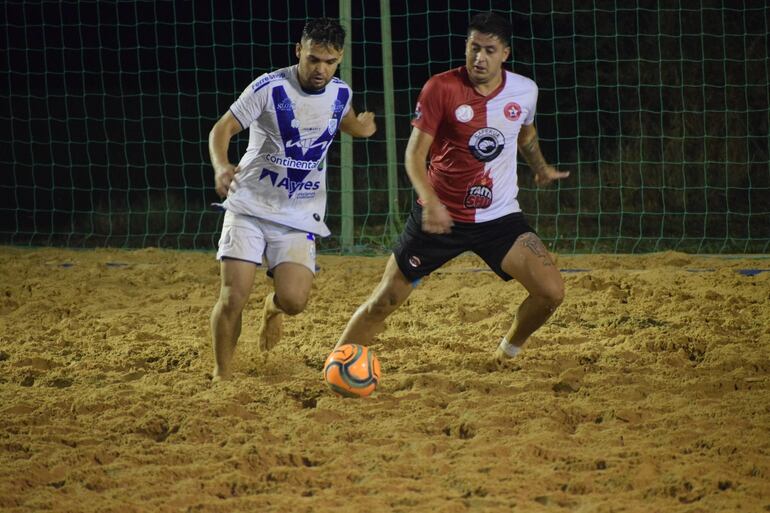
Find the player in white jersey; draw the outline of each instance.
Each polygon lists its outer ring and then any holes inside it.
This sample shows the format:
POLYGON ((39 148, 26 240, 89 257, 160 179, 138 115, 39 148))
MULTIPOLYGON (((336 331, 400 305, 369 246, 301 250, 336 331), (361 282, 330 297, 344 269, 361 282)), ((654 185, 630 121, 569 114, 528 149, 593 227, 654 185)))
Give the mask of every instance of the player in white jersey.
POLYGON ((217 254, 220 264, 221 284, 219 297, 210 317, 215 361, 213 381, 227 378, 232 374, 231 363, 242 324, 242 313, 253 285, 257 267, 266 257, 275 290, 265 298, 259 337, 259 349, 270 350, 280 339, 283 314, 295 315, 303 311, 307 303, 315 271, 315 237, 330 235, 324 221, 326 202, 325 156, 338 129, 355 137, 368 137, 376 131, 373 113, 363 112, 357 115, 351 105, 352 91, 346 83, 333 76, 343 56, 344 30, 335 19, 320 18, 307 22, 295 51, 299 64, 262 75, 252 82, 215 125, 209 135, 209 150, 215 173, 216 192, 225 199, 222 205, 226 212, 217 254), (248 127, 250 133, 248 147, 237 166, 229 162, 227 152, 231 137, 248 127))
POLYGON ((531 334, 545 322, 563 300, 564 286, 561 276, 545 246, 526 221, 516 198, 518 191, 516 169, 517 147, 533 170, 538 186, 569 176, 547 164, 540 150, 534 122, 538 89, 534 81, 503 69, 502 64, 510 55, 511 27, 507 20, 491 12, 475 15, 468 26, 465 65, 434 76, 425 84, 419 98, 405 157, 406 170, 418 196, 418 201, 388 262, 381 281, 369 298, 352 316, 337 345, 348 343, 368 344, 385 319, 404 302, 420 279, 465 251, 474 251, 504 280, 516 279, 530 294, 519 307, 512 325, 498 346, 495 357, 500 362, 515 355, 531 334))

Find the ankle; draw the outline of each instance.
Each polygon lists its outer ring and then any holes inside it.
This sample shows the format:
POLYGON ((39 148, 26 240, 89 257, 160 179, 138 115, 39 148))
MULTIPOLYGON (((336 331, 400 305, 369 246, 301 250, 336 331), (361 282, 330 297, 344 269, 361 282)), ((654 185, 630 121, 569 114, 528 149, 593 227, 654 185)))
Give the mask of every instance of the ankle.
POLYGON ((521 346, 514 345, 509 342, 506 337, 503 337, 498 347, 498 349, 504 353, 507 357, 513 357, 517 355, 521 350, 521 346))

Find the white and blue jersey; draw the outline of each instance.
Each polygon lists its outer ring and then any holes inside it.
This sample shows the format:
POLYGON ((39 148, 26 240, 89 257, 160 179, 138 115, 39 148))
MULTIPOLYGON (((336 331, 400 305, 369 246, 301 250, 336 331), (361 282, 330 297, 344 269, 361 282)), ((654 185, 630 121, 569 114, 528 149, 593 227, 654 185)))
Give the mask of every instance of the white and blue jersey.
POLYGON ((304 91, 298 82, 296 65, 262 75, 250 84, 232 105, 230 111, 244 129, 248 127, 250 131, 248 148, 239 163, 241 170, 235 177, 234 186, 223 206, 230 211, 260 218, 322 236, 331 234, 324 222, 326 203, 325 157, 343 117, 349 111, 352 93, 350 87, 340 79, 333 78, 323 90, 312 92, 304 91))

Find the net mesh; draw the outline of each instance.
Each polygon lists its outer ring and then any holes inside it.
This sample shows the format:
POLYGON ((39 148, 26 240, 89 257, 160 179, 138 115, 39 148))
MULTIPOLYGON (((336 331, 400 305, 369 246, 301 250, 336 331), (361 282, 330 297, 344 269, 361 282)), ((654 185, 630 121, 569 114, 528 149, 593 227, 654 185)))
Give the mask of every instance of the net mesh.
MULTIPOLYGON (((536 120, 545 158, 572 175, 554 187, 536 189, 526 165, 520 167, 520 202, 534 227, 552 250, 567 252, 635 252, 669 250, 723 253, 766 253, 770 247, 770 169, 768 40, 769 6, 763 2, 672 1, 627 3, 597 0, 589 5, 572 2, 445 2, 440 10, 424 1, 391 2, 390 15, 396 155, 398 160, 398 221, 406 217, 414 198, 402 165, 412 110, 421 87, 431 75, 464 63, 465 28, 472 13, 491 8, 510 17, 514 27, 511 68, 539 83, 540 93, 536 120)), ((0 243, 24 245, 215 248, 222 216, 208 207, 216 198, 207 148, 207 132, 247 84, 260 73, 295 63, 294 46, 307 17, 339 16, 339 7, 322 2, 131 2, 5 1, 1 10, 0 120, 5 128, 0 135, 0 243)), ((386 250, 394 240, 388 223, 387 138, 382 119, 385 95, 379 3, 358 0, 351 3, 354 108, 376 112, 380 130, 371 139, 354 141, 354 249, 386 250)), ((334 235, 321 242, 321 250, 338 251, 341 213, 338 142, 330 150, 328 223, 334 235)), ((248 143, 245 132, 231 144, 230 159, 236 162, 248 143)))

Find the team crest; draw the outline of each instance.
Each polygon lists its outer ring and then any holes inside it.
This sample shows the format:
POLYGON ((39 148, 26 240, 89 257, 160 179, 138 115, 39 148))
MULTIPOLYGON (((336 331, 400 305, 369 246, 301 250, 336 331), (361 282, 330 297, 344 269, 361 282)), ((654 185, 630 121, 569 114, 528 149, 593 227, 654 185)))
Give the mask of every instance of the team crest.
POLYGON ((336 118, 331 118, 328 123, 327 130, 330 135, 334 135, 336 132, 338 124, 338 122, 336 118))
POLYGON ((481 209, 489 207, 493 199, 493 180, 490 175, 490 171, 486 171, 482 176, 478 178, 468 187, 464 201, 465 208, 481 209))
POLYGON ((522 110, 519 104, 515 102, 511 102, 506 104, 503 110, 505 117, 510 121, 515 121, 519 119, 521 114, 522 110))
POLYGON ((473 108, 466 104, 458 106, 455 112, 455 116, 457 120, 464 123, 468 122, 473 119, 474 115, 473 108))

